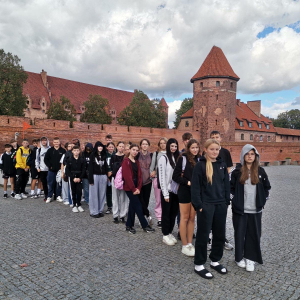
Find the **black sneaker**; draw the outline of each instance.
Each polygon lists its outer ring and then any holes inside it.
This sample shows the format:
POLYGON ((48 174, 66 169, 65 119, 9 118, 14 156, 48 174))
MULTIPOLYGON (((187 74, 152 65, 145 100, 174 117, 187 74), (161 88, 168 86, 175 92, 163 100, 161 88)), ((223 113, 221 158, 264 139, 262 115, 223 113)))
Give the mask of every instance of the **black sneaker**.
POLYGON ((107 214, 111 214, 112 212, 112 208, 108 208, 106 212, 104 213, 107 214))
POLYGON ((126 227, 126 231, 128 231, 130 233, 135 234, 136 232, 135 228, 133 227, 126 227))
POLYGON ((148 226, 142 229, 146 232, 155 232, 155 228, 154 230, 149 224, 148 226))
POLYGON ((124 223, 126 223, 125 217, 123 217, 122 219, 121 217, 121 222, 124 223))
POLYGON ((177 239, 180 240, 181 240, 180 232, 178 230, 177 239))
POLYGON ((4 194, 3 198, 6 199, 8 198, 7 192, 6 194, 4 194))
POLYGON ((99 218, 102 217, 104 217, 104 214, 103 213, 99 213, 99 218))
POLYGON ((23 194, 28 195, 28 192, 24 191, 23 194))
POLYGON ((157 227, 160 228, 162 228, 162 224, 161 221, 158 221, 157 223, 157 227))
POLYGON ((90 214, 91 217, 95 218, 99 218, 100 217, 99 214, 95 215, 90 214))
POLYGON ((116 224, 119 224, 119 220, 117 216, 116 219, 115 217, 113 222, 116 224))
POLYGON ((11 194, 11 197, 15 198, 13 197, 15 197, 15 193, 13 191, 11 194))

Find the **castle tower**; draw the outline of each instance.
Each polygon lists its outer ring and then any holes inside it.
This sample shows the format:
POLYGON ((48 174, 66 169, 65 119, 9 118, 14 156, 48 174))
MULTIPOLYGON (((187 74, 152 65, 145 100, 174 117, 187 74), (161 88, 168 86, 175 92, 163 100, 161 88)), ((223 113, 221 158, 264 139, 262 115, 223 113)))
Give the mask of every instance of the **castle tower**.
POLYGON ((234 72, 220 47, 213 46, 213 47, 198 71, 191 79, 191 83, 193 83, 193 106, 194 110, 193 119, 193 130, 199 131, 201 143, 203 145, 212 130, 219 130, 224 141, 235 141, 235 115, 236 97, 237 81, 239 81, 239 77, 234 72))
POLYGON ((166 119, 166 124, 168 129, 168 109, 169 107, 166 102, 164 98, 162 98, 160 102, 160 103, 163 107, 165 113, 166 111, 167 116, 166 119))

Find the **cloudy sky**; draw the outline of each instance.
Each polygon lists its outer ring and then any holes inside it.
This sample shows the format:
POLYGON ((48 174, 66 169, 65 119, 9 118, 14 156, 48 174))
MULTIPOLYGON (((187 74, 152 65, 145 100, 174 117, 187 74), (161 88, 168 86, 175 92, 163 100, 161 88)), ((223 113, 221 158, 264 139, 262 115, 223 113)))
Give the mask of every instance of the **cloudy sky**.
POLYGON ((19 56, 26 71, 39 72, 43 69, 53 76, 104 86, 127 90, 141 89, 151 98, 164 96, 170 107, 169 123, 173 121, 175 111, 180 105, 182 99, 192 96, 192 85, 190 79, 200 67, 213 45, 221 47, 235 72, 241 79, 238 84, 238 98, 245 101, 262 99, 262 113, 275 118, 278 113, 294 108, 300 108, 300 0, 282 0, 165 0, 116 0, 112 1, 72 0, 28 0, 10 1, 0 0, 0 48, 19 56))

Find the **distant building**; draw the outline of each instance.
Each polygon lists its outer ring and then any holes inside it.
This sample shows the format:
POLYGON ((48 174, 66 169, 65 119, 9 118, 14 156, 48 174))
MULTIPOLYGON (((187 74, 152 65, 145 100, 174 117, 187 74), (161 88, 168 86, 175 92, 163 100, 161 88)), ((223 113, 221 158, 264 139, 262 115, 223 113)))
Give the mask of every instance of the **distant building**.
POLYGON ((181 120, 178 129, 187 131, 192 130, 199 131, 200 139, 202 143, 208 138, 211 131, 215 130, 219 131, 225 141, 244 141, 249 143, 254 142, 271 142, 300 141, 300 130, 277 128, 274 127, 270 119, 261 114, 261 101, 257 100, 244 103, 236 98, 237 83, 240 79, 235 73, 230 65, 221 48, 214 46, 196 74, 192 77, 191 81, 193 84, 193 107, 181 116, 181 120))

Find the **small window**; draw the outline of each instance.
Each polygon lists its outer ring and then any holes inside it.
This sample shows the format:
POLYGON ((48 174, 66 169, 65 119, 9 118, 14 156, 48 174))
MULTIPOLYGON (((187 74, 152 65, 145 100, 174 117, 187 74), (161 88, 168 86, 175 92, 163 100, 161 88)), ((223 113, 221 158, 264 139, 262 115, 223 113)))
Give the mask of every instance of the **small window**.
POLYGON ((292 137, 293 142, 294 141, 294 137, 292 137))
POLYGON ((42 104, 43 108, 45 105, 45 103, 43 101, 42 104))
POLYGON ((270 136, 268 136, 268 142, 272 141, 271 140, 270 136))
POLYGON ((216 118, 216 125, 218 125, 218 122, 216 118))
POLYGON ((27 105, 31 104, 30 103, 29 99, 28 101, 27 99, 27 105))
POLYGON ((241 127, 243 127, 243 121, 239 121, 240 128, 241 127))
POLYGON ((189 121, 186 121, 185 123, 185 127, 189 127, 189 121))
POLYGON ((200 87, 203 88, 203 82, 200 82, 200 87))
POLYGON ((216 100, 218 100, 218 93, 216 96, 216 100))
POLYGON ((233 88, 233 82, 231 82, 231 88, 233 88))
POLYGON ((260 135, 260 141, 263 141, 263 137, 264 136, 260 135))
POLYGON ((252 122, 249 122, 248 124, 250 129, 251 128, 254 126, 252 126, 252 122))
POLYGON ((55 122, 53 122, 53 127, 55 127, 55 122))
POLYGON ((42 110, 42 113, 45 113, 45 110, 42 110))
POLYGON ((250 134, 250 140, 253 140, 253 134, 250 134))
POLYGON ((266 124, 266 129, 270 129, 270 128, 269 124, 266 124))
POLYGON ((244 134, 241 134, 241 140, 244 140, 244 134))
POLYGON ((28 113, 29 112, 29 108, 27 108, 28 113))
POLYGON ((220 85, 220 81, 216 81, 216 87, 219 87, 220 85))

